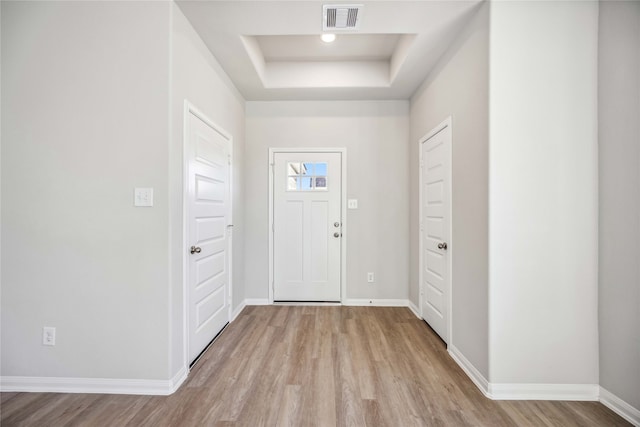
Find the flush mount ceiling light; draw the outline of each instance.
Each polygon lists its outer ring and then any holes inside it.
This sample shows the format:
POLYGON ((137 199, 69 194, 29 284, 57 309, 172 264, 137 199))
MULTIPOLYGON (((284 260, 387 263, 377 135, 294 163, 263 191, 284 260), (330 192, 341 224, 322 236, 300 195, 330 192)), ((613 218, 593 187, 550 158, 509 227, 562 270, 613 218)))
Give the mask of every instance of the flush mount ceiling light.
POLYGON ((331 33, 325 33, 321 35, 321 40, 326 43, 330 43, 336 40, 336 35, 331 33))

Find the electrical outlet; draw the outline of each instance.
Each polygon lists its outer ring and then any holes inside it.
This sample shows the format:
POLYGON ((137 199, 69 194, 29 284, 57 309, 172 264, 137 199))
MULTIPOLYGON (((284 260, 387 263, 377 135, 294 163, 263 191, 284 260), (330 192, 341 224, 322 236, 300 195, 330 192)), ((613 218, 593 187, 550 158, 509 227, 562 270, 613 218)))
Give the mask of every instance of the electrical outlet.
POLYGON ((372 272, 368 272, 367 275, 367 282, 369 283, 373 283, 375 279, 374 277, 374 273, 372 272))
POLYGON ((42 344, 48 346, 55 346, 55 342, 56 328, 54 327, 43 327, 43 340, 42 344))

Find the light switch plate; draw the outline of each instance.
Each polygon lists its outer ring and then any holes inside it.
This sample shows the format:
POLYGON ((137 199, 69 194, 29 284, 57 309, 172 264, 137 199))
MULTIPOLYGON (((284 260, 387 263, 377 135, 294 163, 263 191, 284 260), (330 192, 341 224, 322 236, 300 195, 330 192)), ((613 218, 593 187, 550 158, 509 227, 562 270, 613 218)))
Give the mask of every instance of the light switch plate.
POLYGON ((139 207, 153 207, 153 188, 135 188, 134 195, 134 206, 139 207))
POLYGON ((56 328, 54 327, 45 327, 47 326, 43 327, 43 331, 42 344, 46 346, 55 346, 55 340, 56 328))
POLYGON ((348 209, 358 209, 358 200, 356 199, 348 199, 348 209))

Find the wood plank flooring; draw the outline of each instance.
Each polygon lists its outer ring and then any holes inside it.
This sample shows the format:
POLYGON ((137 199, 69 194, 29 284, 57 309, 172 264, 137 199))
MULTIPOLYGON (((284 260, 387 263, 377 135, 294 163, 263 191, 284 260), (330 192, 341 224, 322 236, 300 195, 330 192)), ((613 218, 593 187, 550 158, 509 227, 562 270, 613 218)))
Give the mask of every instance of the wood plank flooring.
POLYGON ((2 426, 334 426, 619 426, 631 425, 598 402, 494 401, 485 398, 448 355, 442 342, 428 326, 405 308, 375 307, 258 306, 245 308, 239 317, 225 330, 192 371, 188 379, 176 393, 167 397, 81 394, 27 393, 1 393, 0 417, 2 426))

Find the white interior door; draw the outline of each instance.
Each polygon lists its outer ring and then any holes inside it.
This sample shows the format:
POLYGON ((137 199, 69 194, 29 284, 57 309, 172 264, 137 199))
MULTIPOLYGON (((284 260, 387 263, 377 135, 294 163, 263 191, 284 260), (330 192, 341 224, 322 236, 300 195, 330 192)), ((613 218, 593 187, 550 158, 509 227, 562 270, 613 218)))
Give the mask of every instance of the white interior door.
POLYGON ((447 344, 449 341, 449 315, 451 291, 450 280, 450 254, 448 245, 450 241, 450 220, 451 132, 450 122, 448 120, 421 141, 421 189, 420 193, 421 213, 420 263, 421 295, 421 306, 422 316, 447 344))
POLYGON ((187 215, 188 257, 187 285, 188 337, 188 362, 192 363, 229 321, 229 265, 230 267, 228 226, 230 222, 231 203, 230 196, 230 139, 190 111, 188 115, 188 141, 186 150, 188 173, 187 215))
POLYGON ((341 218, 342 164, 341 153, 279 153, 274 153, 273 165, 273 195, 274 293, 274 301, 340 301, 341 283, 341 244, 342 222, 341 218))

